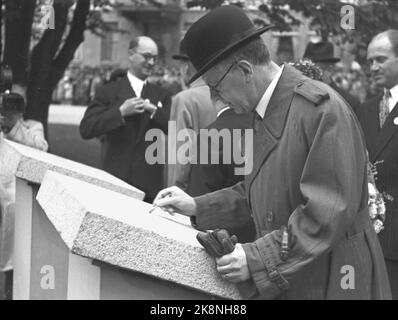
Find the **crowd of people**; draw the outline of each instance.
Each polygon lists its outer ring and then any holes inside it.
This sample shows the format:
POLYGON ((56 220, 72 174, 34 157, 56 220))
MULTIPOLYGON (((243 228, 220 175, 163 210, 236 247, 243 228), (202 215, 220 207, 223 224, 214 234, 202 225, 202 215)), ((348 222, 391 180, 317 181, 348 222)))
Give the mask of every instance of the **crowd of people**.
MULTIPOLYGON (((105 84, 113 80, 112 76, 115 72, 120 71, 128 72, 126 71, 128 70, 120 68, 118 64, 104 64, 98 67, 83 66, 79 63, 73 63, 66 71, 53 93, 52 99, 52 103, 57 104, 87 106, 92 99, 98 86, 105 84)), ((149 81, 162 86, 173 94, 175 94, 182 90, 181 77, 178 68, 174 67, 163 66, 157 65, 154 69, 150 77, 149 81)))
MULTIPOLYGON (((105 64, 98 67, 83 66, 79 63, 73 63, 67 70, 54 91, 51 103, 59 104, 87 106, 94 96, 95 91, 97 87, 111 81, 112 75, 115 70, 123 70, 127 72, 125 69, 120 69, 118 64, 105 64)), ((358 99, 361 103, 374 96, 379 92, 377 87, 364 69, 350 68, 340 63, 335 65, 331 71, 333 79, 337 85, 358 99)), ((160 65, 156 65, 148 81, 161 86, 170 92, 173 96, 184 89, 183 75, 177 67, 171 67, 165 64, 160 65)))
POLYGON ((82 139, 99 139, 101 143, 102 166, 104 170, 145 192, 145 200, 168 212, 186 215, 199 231, 200 242, 215 259, 218 271, 222 278, 237 285, 243 298, 253 299, 398 299, 398 203, 398 151, 398 30, 388 30, 373 36, 367 51, 369 73, 358 67, 348 71, 333 54, 333 45, 326 41, 309 43, 302 60, 279 65, 272 61, 267 47, 260 35, 268 30, 270 26, 256 27, 241 8, 227 5, 212 10, 193 24, 182 41, 178 52, 173 57, 180 67, 167 70, 158 65, 158 46, 150 37, 142 36, 132 39, 128 48, 129 70, 111 68, 97 71, 72 67, 60 84, 59 97, 73 103, 74 97, 80 91, 88 105, 79 128, 82 139), (148 159, 154 142, 147 138, 147 132, 161 132, 157 140, 168 139, 167 150, 158 150, 148 159), (341 270, 347 266, 356 271, 343 282, 341 270), (208 132, 223 132, 215 144, 208 132), (196 150, 185 162, 187 150, 196 150), (72 85, 73 81, 79 81, 85 85, 72 85))

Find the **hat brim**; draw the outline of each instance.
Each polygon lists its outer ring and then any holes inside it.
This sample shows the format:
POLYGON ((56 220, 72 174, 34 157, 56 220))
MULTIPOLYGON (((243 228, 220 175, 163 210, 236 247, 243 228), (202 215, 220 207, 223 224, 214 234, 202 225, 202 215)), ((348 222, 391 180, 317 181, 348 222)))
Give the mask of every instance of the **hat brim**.
POLYGON ((187 55, 179 54, 174 54, 176 55, 172 55, 172 59, 177 60, 181 60, 188 61, 190 60, 188 56, 187 55))
POLYGON ((243 45, 250 40, 256 37, 274 27, 274 25, 271 25, 263 27, 257 29, 253 28, 253 31, 249 33, 245 36, 234 42, 226 47, 209 60, 204 66, 197 71, 189 81, 188 85, 203 75, 207 71, 217 63, 224 57, 231 53, 235 49, 243 45))

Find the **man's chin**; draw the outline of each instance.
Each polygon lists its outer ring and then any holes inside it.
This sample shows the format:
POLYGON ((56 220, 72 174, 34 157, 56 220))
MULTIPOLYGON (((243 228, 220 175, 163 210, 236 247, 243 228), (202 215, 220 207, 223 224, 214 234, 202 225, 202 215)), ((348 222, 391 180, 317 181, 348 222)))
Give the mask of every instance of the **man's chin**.
POLYGON ((151 69, 144 69, 143 68, 142 73, 145 77, 148 77, 152 75, 152 71, 154 70, 151 69))
POLYGON ((374 76, 374 81, 376 85, 380 87, 384 87, 385 85, 385 78, 381 76, 376 76, 375 78, 374 76))

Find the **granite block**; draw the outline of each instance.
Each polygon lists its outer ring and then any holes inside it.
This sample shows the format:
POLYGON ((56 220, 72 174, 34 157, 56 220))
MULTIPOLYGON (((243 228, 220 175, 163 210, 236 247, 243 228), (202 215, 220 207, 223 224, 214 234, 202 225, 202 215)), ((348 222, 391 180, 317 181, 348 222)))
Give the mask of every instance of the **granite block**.
POLYGON ((179 215, 167 217, 149 213, 152 206, 142 201, 54 172, 48 171, 43 180, 36 199, 72 253, 105 262, 112 265, 141 273, 172 282, 198 290, 214 296, 231 299, 240 299, 239 292, 234 285, 223 280, 217 272, 214 259, 208 255, 196 240, 197 231, 191 227, 188 217, 179 215))

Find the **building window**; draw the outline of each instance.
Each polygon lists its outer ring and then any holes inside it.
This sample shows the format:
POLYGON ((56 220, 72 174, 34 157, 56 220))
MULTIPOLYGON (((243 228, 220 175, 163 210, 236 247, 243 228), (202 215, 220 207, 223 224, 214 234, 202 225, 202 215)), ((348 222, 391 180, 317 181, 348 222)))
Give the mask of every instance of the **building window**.
POLYGON ((117 22, 110 22, 106 23, 108 31, 105 32, 101 40, 101 61, 112 61, 113 59, 113 49, 116 41, 115 40, 115 34, 114 30, 118 29, 117 28, 117 22))

